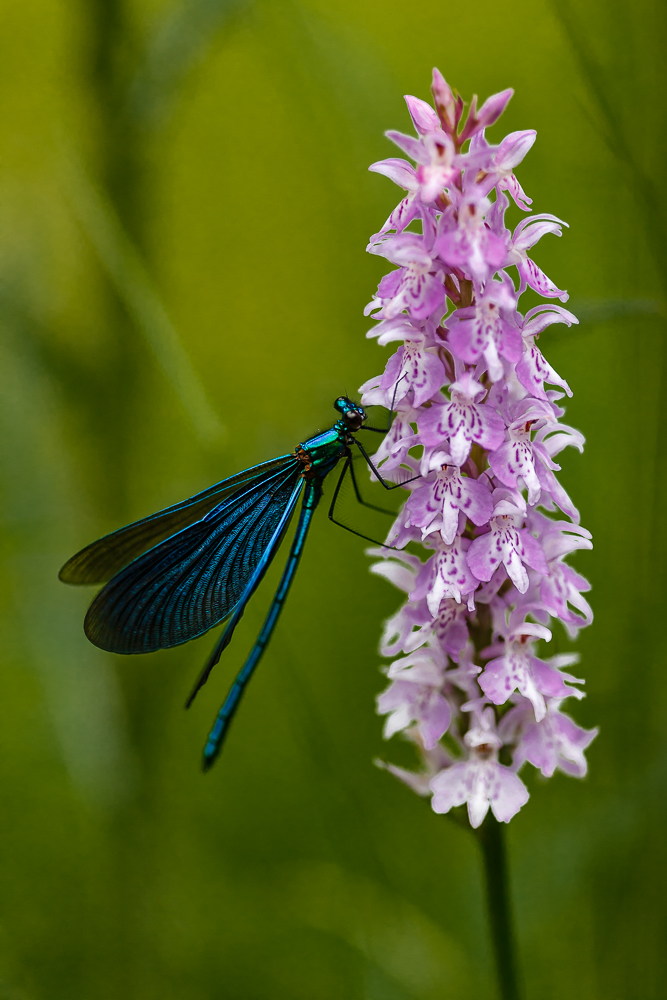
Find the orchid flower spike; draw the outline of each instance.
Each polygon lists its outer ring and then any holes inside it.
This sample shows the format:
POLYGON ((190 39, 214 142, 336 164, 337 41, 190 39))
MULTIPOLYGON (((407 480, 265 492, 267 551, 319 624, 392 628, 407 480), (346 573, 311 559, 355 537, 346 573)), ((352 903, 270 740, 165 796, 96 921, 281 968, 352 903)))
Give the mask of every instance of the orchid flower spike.
POLYGON ((376 325, 367 335, 396 348, 382 373, 361 386, 362 403, 394 408, 393 422, 373 461, 388 475, 409 467, 408 498, 386 541, 394 547, 371 551, 382 559, 372 568, 408 596, 386 625, 380 651, 391 658, 388 687, 378 698, 378 712, 386 717, 384 737, 404 734, 422 755, 420 772, 389 765, 385 767, 421 795, 430 795, 435 813, 466 806, 471 827, 479 827, 490 808, 498 821, 508 822, 529 798, 519 770, 529 764, 549 778, 557 769, 581 778, 587 771, 584 752, 598 732, 581 728, 561 709, 565 700, 582 698, 581 681, 565 671, 578 659, 574 653, 547 654, 558 621, 571 640, 592 621, 587 581, 564 560, 577 549, 592 547, 589 533, 579 525, 579 514, 557 478, 559 453, 569 445, 583 451, 583 435, 560 421, 565 413, 559 402, 570 389, 537 347, 540 333, 550 324, 576 325, 576 316, 552 300, 568 297, 529 256, 543 235, 561 236, 565 223, 550 214, 527 215, 511 233, 504 221, 510 198, 525 213, 532 204, 513 173, 536 141, 534 130, 515 131, 493 146, 484 133, 501 115, 514 92, 506 90, 468 108, 436 69, 431 87, 435 106, 412 95, 405 98, 416 136, 390 130, 387 135, 411 161, 393 157, 370 166, 407 192, 367 249, 396 266, 383 277, 367 310, 376 325), (547 300, 523 314, 519 298, 528 287, 547 300), (425 546, 426 560, 402 550, 409 541, 425 546))

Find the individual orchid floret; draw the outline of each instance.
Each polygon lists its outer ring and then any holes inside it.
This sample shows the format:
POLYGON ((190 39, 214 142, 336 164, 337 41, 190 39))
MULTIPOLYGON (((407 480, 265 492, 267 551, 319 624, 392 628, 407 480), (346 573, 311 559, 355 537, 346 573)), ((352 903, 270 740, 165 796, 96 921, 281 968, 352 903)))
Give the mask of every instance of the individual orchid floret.
POLYGON ((401 265, 399 270, 391 272, 383 278, 378 287, 378 296, 382 303, 382 318, 391 319, 406 310, 413 319, 420 320, 425 319, 444 303, 444 290, 441 266, 435 259, 423 237, 414 233, 406 232, 399 235, 389 237, 369 247, 369 252, 384 256, 396 264, 401 265))
POLYGON ((580 691, 564 682, 583 683, 569 674, 563 674, 559 668, 577 661, 576 654, 562 654, 546 662, 535 655, 534 646, 536 639, 552 640, 550 630, 538 624, 525 622, 510 633, 503 646, 501 655, 489 661, 479 680, 480 687, 493 704, 502 706, 516 690, 532 704, 536 721, 543 719, 546 713, 546 697, 564 698, 570 695, 581 697, 580 691))
POLYGON ((423 212, 423 208, 420 196, 420 185, 415 168, 402 158, 389 158, 370 165, 369 170, 386 176, 408 192, 406 196, 392 212, 378 234, 371 238, 371 243, 375 242, 387 232, 393 230, 400 234, 415 218, 420 218, 423 212))
POLYGON ((530 567, 540 573, 546 574, 548 569, 544 553, 539 543, 527 529, 521 527, 524 519, 516 509, 511 512, 500 513, 490 519, 488 532, 474 539, 467 554, 467 563, 477 580, 489 582, 501 564, 519 593, 525 593, 528 588, 529 581, 526 567, 530 567))
POLYGON ((429 158, 427 163, 420 163, 417 172, 422 202, 428 205, 434 203, 444 190, 449 187, 456 173, 454 144, 443 132, 426 134, 422 141, 429 158))
POLYGON ((409 514, 409 523, 422 529, 422 538, 438 531, 444 542, 451 545, 459 529, 459 519, 461 514, 479 526, 488 522, 493 509, 493 501, 488 486, 484 483, 466 476, 462 477, 458 467, 445 465, 426 476, 424 485, 418 485, 404 507, 409 514))
POLYGON ((562 235, 561 226, 568 224, 550 214, 541 214, 522 220, 516 228, 509 249, 506 263, 516 265, 521 281, 521 288, 530 287, 543 296, 549 298, 559 298, 565 303, 569 297, 567 292, 559 289, 527 255, 527 251, 539 241, 544 234, 551 233, 558 236, 562 235))
POLYGON ((541 599, 547 612, 562 621, 570 637, 575 639, 579 629, 592 623, 593 613, 589 603, 582 595, 592 588, 589 582, 561 559, 549 564, 549 576, 542 579, 540 591, 541 599))
MULTIPOLYGON (((422 203, 428 205, 434 202, 443 191, 448 188, 457 175, 456 150, 453 142, 446 132, 441 129, 439 121, 432 108, 424 102, 409 96, 405 98, 417 132, 421 136, 418 140, 397 131, 389 131, 385 134, 418 164, 414 176, 422 203)), ((407 189, 412 191, 414 182, 411 178, 409 188, 407 175, 402 174, 397 182, 407 189)), ((387 173, 386 169, 377 171, 387 173)), ((375 170, 380 165, 374 165, 375 170)))
POLYGON ((544 304, 529 311, 526 315, 522 330, 524 345, 524 352, 520 361, 516 366, 516 376, 527 391, 538 399, 547 399, 544 383, 562 386, 568 396, 573 396, 570 387, 555 371, 546 360, 534 342, 537 337, 548 325, 559 322, 569 325, 579 322, 573 314, 559 306, 544 304))
POLYGON ((415 173, 420 197, 423 204, 428 205, 434 202, 443 191, 450 186, 457 173, 455 145, 445 132, 438 128, 421 134, 418 140, 397 131, 389 131, 385 134, 418 164, 415 173))
POLYGON ((579 629, 591 623, 593 618, 592 609, 582 594, 591 589, 589 582, 564 561, 564 557, 579 549, 592 549, 590 532, 583 528, 563 521, 554 522, 536 512, 531 515, 532 530, 540 539, 548 564, 548 575, 541 577, 539 591, 541 600, 547 612, 562 621, 571 637, 576 637, 579 629))
POLYGON ((443 261, 450 267, 461 268, 469 278, 477 282, 483 282, 504 264, 507 258, 508 248, 504 240, 490 230, 485 224, 484 218, 491 205, 488 199, 473 191, 459 206, 457 227, 444 232, 436 238, 435 248, 443 261))
POLYGON ((470 825, 478 828, 490 808, 498 820, 508 821, 529 798, 516 769, 528 763, 550 776, 558 768, 581 778, 586 772, 584 752, 597 731, 582 729, 559 710, 564 698, 583 698, 579 680, 566 671, 578 658, 570 651, 545 658, 537 644, 549 642, 559 624, 571 639, 592 620, 587 580, 568 563, 572 554, 591 547, 590 533, 579 525, 579 513, 558 478, 564 449, 584 450, 584 435, 564 422, 562 399, 573 392, 537 347, 540 335, 553 324, 576 325, 576 316, 552 300, 568 298, 527 255, 544 234, 561 235, 564 223, 551 214, 528 215, 511 233, 505 218, 511 198, 524 213, 532 206, 515 173, 537 138, 534 130, 515 131, 494 144, 486 134, 512 97, 511 89, 492 96, 479 108, 475 97, 468 108, 436 68, 432 82, 434 106, 414 96, 405 97, 416 136, 393 131, 386 134, 413 162, 391 157, 370 168, 389 177, 407 193, 367 249, 398 266, 383 278, 367 310, 375 325, 367 334, 382 346, 399 343, 381 374, 362 385, 363 403, 393 410, 391 427, 374 456, 375 468, 410 493, 387 535, 372 571, 394 584, 407 599, 385 624, 380 652, 394 661, 387 672, 391 683, 378 700, 378 710, 386 716, 385 736, 399 731, 415 744, 426 769, 417 773, 385 765, 418 794, 431 794, 436 813, 467 803, 470 825), (528 288, 545 299, 523 314, 520 298, 528 288), (415 555, 415 545, 425 546, 425 558, 415 555), (519 271, 518 289, 508 268, 519 271))
POLYGON ((451 708, 443 693, 446 660, 441 656, 437 657, 432 651, 422 649, 392 664, 387 673, 392 683, 378 698, 378 713, 388 714, 383 735, 387 739, 414 723, 418 730, 424 747, 428 750, 433 749, 447 730, 451 720, 451 708))
POLYGON ((520 478, 528 492, 528 504, 533 507, 539 500, 543 489, 552 493, 552 497, 567 514, 577 521, 578 516, 569 499, 553 476, 552 471, 561 469, 553 460, 553 456, 569 444, 583 451, 583 436, 571 428, 561 425, 554 419, 553 408, 546 402, 525 397, 513 409, 514 419, 508 424, 506 441, 489 456, 489 463, 494 474, 503 485, 515 488, 520 478))
POLYGON ((521 334, 514 325, 504 318, 503 311, 513 316, 516 301, 506 282, 488 281, 475 306, 457 309, 447 321, 447 342, 454 354, 466 363, 476 365, 484 357, 491 380, 495 382, 503 378, 504 372, 501 358, 517 363, 522 357, 523 345, 521 334))
POLYGON ((417 577, 415 587, 410 596, 410 601, 418 601, 425 597, 432 616, 435 617, 444 598, 453 598, 458 604, 476 589, 478 582, 469 567, 466 557, 470 541, 457 535, 451 544, 445 544, 437 535, 426 539, 429 545, 434 547, 434 554, 421 569, 417 577))
POLYGON ((407 401, 415 408, 420 407, 437 393, 445 380, 445 366, 437 353, 424 346, 423 342, 407 341, 389 360, 382 376, 378 379, 370 380, 361 387, 363 405, 381 405, 390 407, 407 401))
POLYGON ((544 387, 545 383, 561 386, 571 398, 572 392, 568 384, 558 374, 546 360, 534 342, 527 345, 522 358, 516 366, 516 376, 525 389, 532 393, 536 398, 548 399, 544 387))
POLYGON ((575 777, 582 778, 586 776, 588 767, 584 752, 599 732, 598 728, 587 730, 579 726, 567 715, 559 710, 563 699, 552 698, 548 700, 545 716, 539 721, 535 721, 530 704, 523 699, 503 717, 499 729, 503 739, 508 743, 518 741, 514 754, 514 765, 518 770, 526 760, 542 772, 545 777, 552 777, 556 769, 575 777))
POLYGON ((479 133, 471 142, 471 150, 476 154, 475 165, 484 172, 485 176, 478 181, 481 193, 487 194, 495 187, 499 192, 508 190, 516 204, 524 211, 529 211, 532 200, 526 195, 513 172, 515 168, 525 157, 535 142, 536 134, 535 130, 525 130, 509 134, 498 147, 492 147, 487 143, 483 133, 479 133))
MULTIPOLYGON (((380 644, 381 656, 392 657, 400 652, 409 653, 434 640, 454 662, 459 662, 462 650, 467 646, 469 639, 466 612, 468 607, 452 598, 443 599, 434 618, 425 598, 420 601, 412 601, 401 606, 397 612, 386 621, 380 644)), ((414 579, 412 584, 404 588, 408 593, 414 590, 414 579)))
POLYGON ((443 770, 431 780, 430 787, 433 793, 432 808, 437 813, 446 813, 453 807, 467 804, 469 820, 473 828, 480 827, 490 807, 498 822, 508 822, 528 800, 529 794, 521 779, 509 768, 498 763, 498 751, 502 742, 495 729, 495 721, 492 709, 485 709, 479 716, 479 722, 467 732, 464 741, 468 750, 468 760, 458 762, 443 770))
POLYGON ((472 445, 476 443, 492 451, 499 447, 505 437, 505 425, 501 416, 491 407, 481 402, 486 393, 484 386, 475 380, 471 373, 467 372, 450 386, 451 401, 442 404, 435 402, 427 409, 423 410, 418 419, 419 437, 423 444, 432 446, 447 442, 452 465, 463 466, 469 456, 472 445))
POLYGON ((502 484, 515 488, 520 478, 528 491, 528 505, 535 505, 540 498, 541 492, 541 483, 535 467, 536 462, 531 439, 531 422, 521 419, 510 424, 507 430, 508 437, 504 444, 496 451, 491 454, 489 459, 492 470, 502 484))

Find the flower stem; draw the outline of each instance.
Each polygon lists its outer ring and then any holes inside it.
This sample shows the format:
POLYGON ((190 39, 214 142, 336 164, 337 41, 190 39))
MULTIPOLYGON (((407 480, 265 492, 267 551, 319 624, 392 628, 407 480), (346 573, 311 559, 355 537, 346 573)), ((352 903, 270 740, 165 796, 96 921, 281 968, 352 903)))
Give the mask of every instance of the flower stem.
POLYGON ((503 825, 489 812, 483 824, 476 832, 482 850, 484 865, 489 918, 498 979, 499 993, 501 1000, 521 1000, 522 994, 519 983, 517 958, 503 825))

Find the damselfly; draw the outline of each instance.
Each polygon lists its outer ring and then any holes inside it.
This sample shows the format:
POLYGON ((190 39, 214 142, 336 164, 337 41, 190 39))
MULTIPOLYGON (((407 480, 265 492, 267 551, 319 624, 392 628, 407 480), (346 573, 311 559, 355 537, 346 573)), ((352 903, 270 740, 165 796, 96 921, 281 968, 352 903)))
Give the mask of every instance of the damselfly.
POLYGON ((294 452, 245 470, 184 501, 106 535, 74 555, 60 571, 60 580, 72 584, 106 583, 94 599, 85 618, 84 629, 89 640, 102 649, 123 654, 145 653, 186 643, 227 619, 227 624, 210 655, 186 704, 190 705, 228 644, 251 596, 266 573, 282 541, 302 492, 301 512, 287 562, 263 626, 252 649, 220 709, 204 749, 204 770, 208 769, 216 759, 246 687, 272 635, 297 568, 313 516, 323 494, 323 481, 342 459, 344 463, 329 505, 329 519, 352 531, 335 518, 336 503, 346 476, 350 475, 358 502, 376 508, 362 499, 353 464, 353 446, 358 449, 379 482, 389 491, 405 484, 386 482, 355 435, 362 430, 386 432, 366 425, 366 411, 344 396, 333 403, 340 416, 330 429, 298 445, 294 452))

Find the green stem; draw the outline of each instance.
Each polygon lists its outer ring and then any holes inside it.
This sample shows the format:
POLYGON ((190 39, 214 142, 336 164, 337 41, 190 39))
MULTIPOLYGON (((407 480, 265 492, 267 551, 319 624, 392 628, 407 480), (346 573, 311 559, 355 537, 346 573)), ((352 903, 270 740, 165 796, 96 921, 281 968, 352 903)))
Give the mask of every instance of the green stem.
POLYGON ((487 901, 491 933, 501 1000, 521 1000, 522 992, 519 985, 518 968, 503 825, 496 820, 490 810, 484 822, 476 832, 482 850, 485 874, 487 901))

